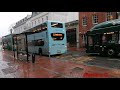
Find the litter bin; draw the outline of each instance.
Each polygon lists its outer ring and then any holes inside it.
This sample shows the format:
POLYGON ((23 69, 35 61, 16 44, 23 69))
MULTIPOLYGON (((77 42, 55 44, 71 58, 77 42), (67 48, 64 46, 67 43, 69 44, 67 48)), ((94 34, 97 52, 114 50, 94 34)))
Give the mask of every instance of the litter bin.
POLYGON ((32 53, 32 63, 35 63, 35 55, 36 54, 32 53))

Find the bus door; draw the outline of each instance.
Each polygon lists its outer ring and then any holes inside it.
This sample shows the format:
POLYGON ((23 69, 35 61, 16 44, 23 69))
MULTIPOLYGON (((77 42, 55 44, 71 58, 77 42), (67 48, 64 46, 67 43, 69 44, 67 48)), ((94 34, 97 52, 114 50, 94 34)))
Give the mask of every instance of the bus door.
POLYGON ((102 43, 101 40, 101 35, 99 34, 95 35, 93 37, 93 48, 94 46, 93 50, 96 54, 97 53, 101 52, 101 48, 100 47, 102 43))
POLYGON ((90 53, 99 53, 100 51, 101 40, 100 39, 100 35, 88 35, 88 37, 87 44, 88 42, 87 47, 87 51, 90 53))

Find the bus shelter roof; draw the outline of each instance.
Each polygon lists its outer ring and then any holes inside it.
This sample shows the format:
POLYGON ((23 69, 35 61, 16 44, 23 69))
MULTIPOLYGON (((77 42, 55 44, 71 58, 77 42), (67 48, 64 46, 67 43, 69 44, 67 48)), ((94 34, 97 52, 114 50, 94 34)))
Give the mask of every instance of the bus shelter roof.
POLYGON ((23 35, 27 35, 37 33, 39 32, 23 32, 18 34, 13 34, 13 36, 23 35))
POLYGON ((110 32, 120 31, 120 19, 116 19, 116 20, 107 21, 94 26, 93 29, 92 27, 88 33, 95 34, 100 33, 98 34, 102 33, 101 34, 103 33, 110 32))

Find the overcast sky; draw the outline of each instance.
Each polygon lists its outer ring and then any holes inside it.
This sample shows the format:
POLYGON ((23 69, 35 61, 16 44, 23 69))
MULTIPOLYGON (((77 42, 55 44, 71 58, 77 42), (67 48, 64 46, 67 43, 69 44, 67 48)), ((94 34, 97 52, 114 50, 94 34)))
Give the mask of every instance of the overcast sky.
POLYGON ((4 36, 8 34, 10 34, 9 29, 10 25, 17 22, 18 21, 22 19, 28 15, 31 15, 32 12, 0 12, 0 37, 4 36))

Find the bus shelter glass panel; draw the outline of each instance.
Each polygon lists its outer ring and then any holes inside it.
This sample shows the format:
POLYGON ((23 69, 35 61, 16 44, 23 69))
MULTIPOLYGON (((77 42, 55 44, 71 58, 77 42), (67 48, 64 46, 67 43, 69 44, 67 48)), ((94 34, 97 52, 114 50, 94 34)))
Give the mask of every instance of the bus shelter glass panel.
POLYGON ((118 33, 119 32, 111 32, 107 33, 103 33, 105 34, 103 35, 102 40, 103 44, 108 43, 116 43, 117 44, 119 40, 118 33))
POLYGON ((99 52, 100 48, 101 43, 102 45, 101 38, 101 34, 97 34, 99 35, 89 35, 88 38, 88 50, 95 53, 99 52))

